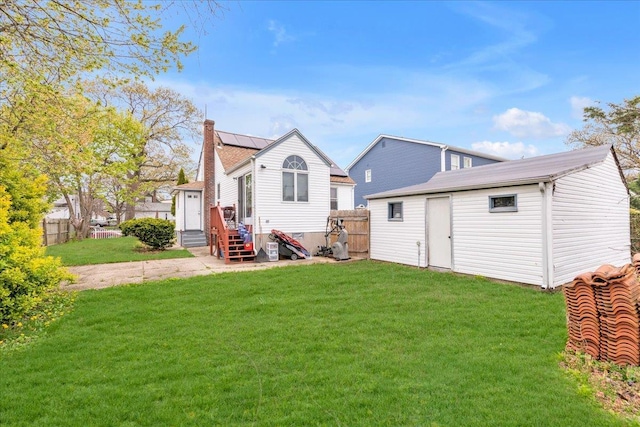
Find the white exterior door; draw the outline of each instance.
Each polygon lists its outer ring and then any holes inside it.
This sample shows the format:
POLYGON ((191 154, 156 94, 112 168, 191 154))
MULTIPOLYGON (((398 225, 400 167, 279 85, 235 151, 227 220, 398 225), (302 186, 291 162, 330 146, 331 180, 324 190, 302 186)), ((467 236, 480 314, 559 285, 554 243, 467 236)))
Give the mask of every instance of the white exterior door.
POLYGON ((450 201, 450 197, 439 197, 437 198, 431 198, 427 199, 427 228, 428 250, 428 262, 429 266, 451 269, 451 228, 450 201))
POLYGON ((201 230, 201 193, 192 191, 185 191, 185 203, 184 207, 185 219, 185 230, 201 230))

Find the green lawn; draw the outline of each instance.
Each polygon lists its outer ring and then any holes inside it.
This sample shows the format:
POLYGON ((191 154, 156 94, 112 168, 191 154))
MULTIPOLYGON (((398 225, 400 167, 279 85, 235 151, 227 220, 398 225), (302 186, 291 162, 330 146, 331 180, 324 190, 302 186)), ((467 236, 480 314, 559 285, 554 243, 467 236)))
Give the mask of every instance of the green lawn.
POLYGON ((60 257, 64 265, 72 266, 149 260, 162 259, 194 257, 187 249, 171 249, 164 251, 146 251, 142 250, 141 245, 137 239, 133 237, 119 237, 121 238, 99 239, 86 239, 79 241, 73 241, 62 244, 50 246, 46 247, 46 254, 51 256, 60 257))
POLYGON ((563 296, 505 284, 387 264, 364 261, 349 263, 323 264, 224 274, 81 292, 73 311, 54 324, 35 343, 18 350, 0 352, 0 418, 3 426, 25 425, 106 426, 120 425, 287 426, 329 425, 342 426, 592 426, 625 425, 621 420, 598 408, 591 394, 557 366, 566 338, 563 296))

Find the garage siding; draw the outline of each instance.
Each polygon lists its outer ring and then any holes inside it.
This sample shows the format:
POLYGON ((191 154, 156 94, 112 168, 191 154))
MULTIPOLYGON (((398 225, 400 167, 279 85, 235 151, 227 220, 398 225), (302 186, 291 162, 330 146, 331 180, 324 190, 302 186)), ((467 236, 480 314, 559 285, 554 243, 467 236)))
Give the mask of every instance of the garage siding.
POLYGON ((405 198, 375 199, 369 201, 370 213, 370 257, 373 259, 423 267, 426 266, 425 214, 426 198, 422 196, 410 196, 405 198), (389 221, 388 216, 388 203, 403 202, 403 221, 389 221), (420 241, 420 247, 416 243, 420 241))
POLYGON ((630 262, 629 197, 612 154, 610 153, 603 163, 561 178, 556 181, 553 197, 553 226, 554 286, 569 282, 578 274, 594 270, 602 264, 611 264, 620 266, 630 262))
POLYGON ((468 191, 454 193, 452 199, 453 255, 453 271, 536 285, 543 285, 542 196, 537 185, 529 185, 485 190, 468 191), (489 196, 512 195, 517 194, 517 212, 489 212, 489 196))

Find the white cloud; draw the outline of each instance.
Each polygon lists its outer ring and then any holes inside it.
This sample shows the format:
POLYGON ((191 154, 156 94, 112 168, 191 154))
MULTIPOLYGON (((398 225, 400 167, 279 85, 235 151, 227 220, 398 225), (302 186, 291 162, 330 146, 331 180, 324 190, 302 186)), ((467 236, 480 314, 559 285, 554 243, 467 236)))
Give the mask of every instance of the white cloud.
POLYGON ((281 44, 287 42, 295 41, 295 37, 287 32, 283 25, 274 20, 269 20, 267 28, 269 32, 271 32, 274 37, 273 46, 277 47, 281 44))
POLYGON ((547 117, 541 113, 521 110, 517 108, 511 108, 503 113, 493 117, 494 125, 495 129, 506 131, 515 136, 521 138, 526 138, 530 137, 537 138, 545 138, 563 136, 568 134, 571 130, 569 126, 563 123, 554 123, 547 117))
POLYGON ((517 159, 525 157, 532 157, 538 155, 538 149, 532 145, 526 145, 521 142, 512 143, 508 142, 501 142, 481 141, 472 143, 472 149, 478 151, 510 159, 517 159))
POLYGON ((587 97, 572 96, 570 99, 570 102, 572 110, 572 116, 577 119, 583 119, 584 108, 596 104, 593 100, 587 97))

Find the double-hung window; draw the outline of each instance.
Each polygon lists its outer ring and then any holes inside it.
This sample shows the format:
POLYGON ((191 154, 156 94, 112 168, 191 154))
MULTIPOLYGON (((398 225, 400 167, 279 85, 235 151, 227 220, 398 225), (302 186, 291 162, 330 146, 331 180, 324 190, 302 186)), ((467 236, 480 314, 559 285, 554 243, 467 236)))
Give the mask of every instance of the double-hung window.
POLYGON ((337 187, 331 187, 330 190, 330 209, 333 210, 337 210, 338 208, 338 191, 337 187))
POLYGON ((283 163, 282 182, 282 193, 283 201, 292 202, 308 202, 309 200, 308 190, 309 184, 309 180, 308 169, 305 161, 300 157, 296 155, 288 156, 283 163))
POLYGON ((460 159, 459 155, 451 154, 451 170, 456 170, 460 169, 460 159))

